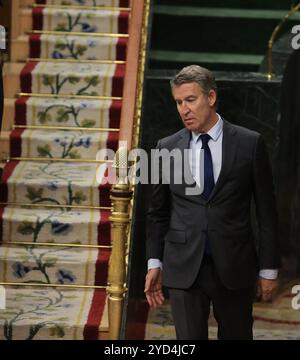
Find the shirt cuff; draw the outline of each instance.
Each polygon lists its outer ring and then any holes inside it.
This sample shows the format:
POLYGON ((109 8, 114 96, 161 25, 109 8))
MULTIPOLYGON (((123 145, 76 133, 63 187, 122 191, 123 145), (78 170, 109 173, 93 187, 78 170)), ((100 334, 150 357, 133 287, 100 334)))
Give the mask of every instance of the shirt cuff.
POLYGON ((261 271, 260 269, 259 276, 262 278, 270 280, 274 280, 277 279, 278 275, 278 270, 276 269, 262 269, 261 271))
POLYGON ((160 268, 162 271, 162 262, 158 259, 152 259, 152 258, 148 260, 148 270, 156 268, 160 268))

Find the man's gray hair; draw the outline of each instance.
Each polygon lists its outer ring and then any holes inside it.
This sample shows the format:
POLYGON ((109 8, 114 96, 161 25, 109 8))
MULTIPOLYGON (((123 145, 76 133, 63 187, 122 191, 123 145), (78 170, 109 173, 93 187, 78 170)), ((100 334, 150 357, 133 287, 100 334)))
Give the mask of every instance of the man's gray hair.
POLYGON ((185 67, 170 81, 171 87, 181 85, 187 83, 196 82, 202 89, 205 94, 208 95, 210 90, 217 92, 217 87, 216 83, 215 78, 212 72, 206 68, 196 65, 192 65, 185 67))

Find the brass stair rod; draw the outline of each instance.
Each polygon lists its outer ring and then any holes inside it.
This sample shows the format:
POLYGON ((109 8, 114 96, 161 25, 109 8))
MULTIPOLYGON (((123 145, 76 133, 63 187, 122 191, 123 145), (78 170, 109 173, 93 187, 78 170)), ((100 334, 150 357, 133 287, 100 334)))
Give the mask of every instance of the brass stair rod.
POLYGON ((61 284, 51 284, 31 283, 8 282, 0 282, 0 285, 3 286, 16 286, 23 287, 21 286, 30 287, 48 287, 53 288, 57 287, 58 288, 80 289, 105 289, 107 288, 107 284, 106 286, 88 285, 81 285, 61 284))
POLYGON ((38 125, 13 125, 12 128, 15 129, 20 128, 31 129, 58 130, 71 130, 86 131, 105 132, 119 132, 120 130, 121 129, 113 128, 95 128, 68 126, 56 126, 38 125))
POLYGON ((28 97, 47 98, 59 98, 59 99, 63 98, 68 99, 79 99, 98 100, 106 100, 115 101, 122 100, 122 97, 104 96, 87 96, 67 94, 63 94, 37 93, 27 93, 21 92, 16 95, 19 97, 28 97))
POLYGON ((270 37, 268 43, 268 71, 267 76, 270 81, 273 77, 273 67, 272 52, 274 41, 277 35, 283 26, 290 16, 291 16, 295 13, 300 9, 300 3, 298 3, 298 4, 292 7, 290 11, 286 14, 280 22, 275 28, 270 37))
POLYGON ((90 6, 70 5, 57 5, 37 4, 32 4, 31 8, 37 8, 35 7, 41 8, 39 7, 48 8, 62 9, 89 10, 100 10, 115 11, 130 12, 132 8, 124 7, 96 6, 90 6))
POLYGON ((7 162, 12 161, 23 161, 42 162, 58 162, 77 163, 96 163, 100 164, 107 163, 113 163, 113 160, 104 160, 84 159, 73 159, 65 158, 67 159, 57 158, 53 158, 25 157, 9 157, 3 160, 7 162))
POLYGON ((9 242, 5 241, 7 242, 0 242, 1 245, 19 245, 26 246, 30 245, 39 246, 60 247, 69 247, 86 248, 105 249, 110 249, 113 247, 109 245, 95 245, 68 243, 50 243, 44 242, 46 243, 34 242, 23 242, 13 241, 9 242))
POLYGON ((0 202, 0 207, 3 206, 17 206, 24 207, 41 208, 46 207, 44 208, 59 209, 63 208, 76 209, 99 210, 111 210, 112 208, 113 207, 96 206, 82 205, 78 205, 50 204, 45 204, 41 203, 37 204, 28 203, 8 202, 0 202))
POLYGON ((26 62, 47 62, 66 63, 80 63, 99 64, 115 64, 122 65, 126 64, 126 61, 122 60, 97 60, 77 59, 63 59, 45 58, 30 58, 26 59, 26 62))
POLYGON ((128 38, 129 36, 128 34, 118 33, 100 33, 92 32, 94 33, 78 32, 56 31, 38 30, 37 30, 32 30, 27 32, 28 35, 32 34, 49 35, 56 35, 63 36, 61 35, 68 36, 74 36, 93 37, 111 37, 124 38, 128 38))

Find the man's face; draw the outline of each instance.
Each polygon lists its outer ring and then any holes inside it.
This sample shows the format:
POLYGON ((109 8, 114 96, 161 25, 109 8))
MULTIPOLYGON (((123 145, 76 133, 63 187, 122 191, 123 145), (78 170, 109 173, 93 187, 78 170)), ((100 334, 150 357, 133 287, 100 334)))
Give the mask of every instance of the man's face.
POLYGON ((210 90, 208 95, 205 94, 199 84, 195 82, 185 83, 181 85, 173 86, 172 90, 173 96, 175 100, 177 105, 177 109, 186 128, 192 131, 199 132, 205 132, 209 130, 215 119, 216 115, 214 106, 216 102, 216 94, 214 90, 210 90))

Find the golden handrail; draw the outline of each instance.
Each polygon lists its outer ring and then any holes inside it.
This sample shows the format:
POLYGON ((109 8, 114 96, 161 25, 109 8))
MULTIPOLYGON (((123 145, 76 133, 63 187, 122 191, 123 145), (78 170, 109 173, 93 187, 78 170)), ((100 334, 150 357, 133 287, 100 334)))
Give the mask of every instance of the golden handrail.
POLYGON ((280 22, 275 28, 270 37, 268 43, 268 72, 267 74, 268 80, 271 80, 274 74, 273 75, 272 51, 275 38, 283 26, 290 16, 291 16, 295 13, 300 9, 300 3, 291 8, 291 9, 283 18, 280 22))

